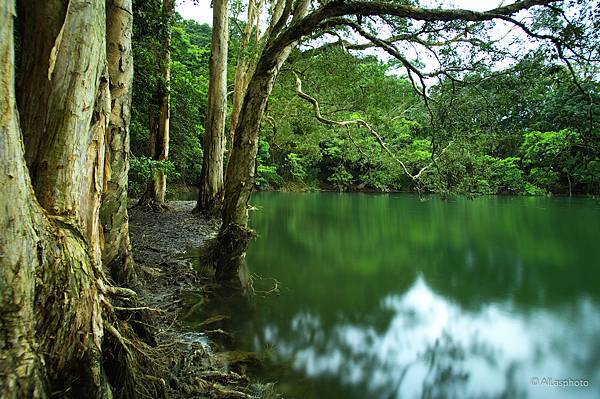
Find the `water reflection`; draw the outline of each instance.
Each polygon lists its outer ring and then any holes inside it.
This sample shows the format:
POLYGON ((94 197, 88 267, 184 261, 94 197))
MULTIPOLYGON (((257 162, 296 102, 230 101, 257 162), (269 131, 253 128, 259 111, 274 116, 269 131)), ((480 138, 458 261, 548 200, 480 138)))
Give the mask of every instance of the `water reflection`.
POLYGON ((597 202, 578 199, 486 198, 445 202, 433 199, 423 202, 414 196, 398 195, 381 196, 313 194, 306 195, 262 194, 252 200, 261 210, 253 215, 252 223, 261 236, 251 247, 246 258, 252 272, 282 281, 281 297, 256 298, 256 305, 232 310, 239 344, 243 349, 272 352, 282 367, 268 370, 262 377, 276 381, 287 398, 600 398, 600 274, 600 248, 596 241, 600 234, 600 208, 597 202), (561 388, 530 385, 531 377, 584 378, 591 381, 589 388, 561 388))
POLYGON ((261 333, 262 341, 275 346, 281 357, 291 359, 294 370, 316 379, 336 377, 342 385, 355 386, 358 391, 355 397, 406 398, 468 398, 530 397, 535 398, 597 398, 597 389, 568 388, 556 389, 530 385, 530 377, 543 376, 585 378, 599 382, 600 344, 596 336, 600 329, 600 308, 587 300, 581 300, 573 307, 552 311, 538 310, 525 315, 516 314, 509 304, 490 304, 476 312, 466 312, 437 294, 420 277, 405 294, 385 296, 379 306, 381 312, 393 312, 388 328, 381 333, 369 326, 341 323, 329 331, 323 326, 317 314, 298 313, 291 319, 289 329, 297 332, 291 337, 281 334, 277 325, 266 325, 261 333), (571 323, 582 318, 588 319, 585 323, 571 323))

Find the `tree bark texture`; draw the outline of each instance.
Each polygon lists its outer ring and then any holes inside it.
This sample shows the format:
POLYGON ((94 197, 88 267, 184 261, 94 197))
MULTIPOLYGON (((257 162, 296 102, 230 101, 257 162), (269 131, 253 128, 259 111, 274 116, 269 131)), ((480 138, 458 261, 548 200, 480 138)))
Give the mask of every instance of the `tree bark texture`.
POLYGON ((57 0, 21 1, 22 19, 23 54, 20 112, 23 122, 23 131, 26 138, 27 160, 33 186, 39 202, 50 214, 70 219, 81 226, 84 236, 92 243, 94 256, 100 256, 98 216, 103 181, 104 137, 110 103, 107 72, 105 62, 105 15, 104 2, 69 1, 67 7, 61 7, 65 2, 57 0), (45 20, 52 21, 49 31, 45 31, 45 20), (57 33, 55 21, 60 21, 63 18, 57 33), (51 49, 44 53, 39 49, 51 49))
POLYGON ((14 81, 13 21, 16 14, 13 1, 5 1, 0 4, 0 154, 0 228, 2 232, 0 238, 0 323, 0 394, 2 398, 44 397, 45 389, 45 377, 41 360, 36 351, 38 345, 35 335, 35 326, 36 320, 34 310, 35 286, 35 273, 40 261, 37 255, 36 244, 40 236, 34 227, 41 217, 41 211, 35 207, 29 179, 25 165, 18 113, 16 108, 14 81))
MULTIPOLYGON (((66 10, 47 2, 24 2, 24 43, 31 38, 45 39, 43 24, 36 27, 34 35, 28 16, 41 20, 46 19, 42 13, 49 12, 47 21, 64 20, 51 49, 49 65, 46 55, 29 46, 32 53, 23 52, 27 68, 23 70, 24 75, 42 76, 40 69, 46 69, 47 77, 39 89, 48 96, 40 99, 30 85, 25 85, 20 104, 28 104, 20 113, 27 122, 32 166, 31 181, 26 167, 14 98, 12 54, 5 58, 5 47, 13 41, 12 34, 3 33, 2 93, 2 183, 1 187, 3 235, 2 252, 11 255, 2 259, 2 308, 3 374, 11 375, 0 391, 1 397, 46 397, 50 386, 54 391, 71 390, 75 394, 92 397, 106 397, 110 392, 101 367, 101 346, 104 333, 101 284, 103 277, 100 261, 98 213, 102 185, 104 150, 103 141, 108 109, 104 59, 105 18, 104 1, 98 0, 85 2, 72 0, 66 10), (4 353, 8 353, 8 360, 5 364, 4 353), (17 366, 10 370, 11 362, 17 366), (35 199, 35 188, 39 202, 35 199)), ((11 2, 3 2, 1 29, 12 25, 11 2)))
MULTIPOLYGON (((230 136, 230 145, 233 146, 235 131, 239 122, 240 112, 250 78, 253 74, 257 59, 257 55, 250 55, 249 48, 253 34, 256 39, 254 44, 258 46, 258 36, 260 29, 260 15, 264 1, 249 0, 248 5, 247 22, 245 26, 239 46, 236 62, 236 66, 234 82, 234 90, 232 104, 230 136)), ((273 11, 273 19, 277 18, 276 17, 275 5, 273 11)), ((280 1, 275 3, 282 3, 280 1)))
MULTIPOLYGON (((158 52, 158 60, 163 83, 160 87, 158 95, 159 105, 159 111, 158 116, 151 116, 150 121, 150 157, 157 161, 163 161, 168 160, 170 135, 169 136, 170 118, 170 102, 171 52, 170 52, 172 29, 172 22, 175 4, 175 0, 163 0, 162 5, 162 10, 165 17, 166 23, 162 37, 162 45, 158 52)), ((160 209, 165 206, 166 186, 166 174, 161 170, 156 170, 152 179, 148 184, 146 191, 140 200, 140 205, 148 206, 152 208, 160 209)))
POLYGON ((119 284, 135 285, 137 280, 133 263, 130 243, 127 207, 128 174, 129 164, 128 156, 130 147, 129 138, 129 126, 131 109, 133 73, 133 59, 131 46, 133 17, 131 0, 109 0, 107 4, 107 61, 110 80, 111 110, 108 129, 106 131, 105 178, 100 215, 103 242, 102 261, 119 284))
MULTIPOLYGON (((228 163, 226 176, 224 209, 222 214, 223 222, 217 240, 222 249, 221 255, 217 257, 216 274, 220 280, 228 280, 237 278, 239 268, 242 263, 246 248, 253 235, 247 228, 248 216, 248 202, 254 186, 255 160, 258 148, 260 125, 275 81, 281 68, 298 42, 293 41, 276 52, 271 52, 269 56, 262 56, 250 81, 240 113, 240 117, 234 140, 233 148, 228 163)), ((307 13, 309 0, 299 2, 295 11, 294 19, 302 18, 307 13)))
POLYGON ((209 69, 209 88, 206 127, 203 140, 203 160, 198 199, 196 210, 213 215, 218 215, 222 207, 223 199, 223 174, 225 142, 225 122, 227 111, 227 58, 229 33, 228 28, 228 0, 213 0, 213 23, 209 69))
POLYGON ((116 327, 124 323, 116 317, 109 299, 117 290, 109 284, 101 262, 101 226, 99 220, 100 196, 103 191, 106 153, 104 139, 109 130, 110 97, 106 67, 106 27, 105 0, 52 0, 22 1, 19 6, 23 48, 23 80, 20 85, 19 110, 15 101, 13 39, 14 0, 0 2, 0 231, 0 398, 50 397, 111 398, 115 379, 108 374, 108 363, 127 371, 127 362, 116 360, 117 354, 129 349, 114 346, 116 327), (24 138, 21 132, 19 117, 23 122, 24 138), (111 331, 110 340, 104 335, 111 331))

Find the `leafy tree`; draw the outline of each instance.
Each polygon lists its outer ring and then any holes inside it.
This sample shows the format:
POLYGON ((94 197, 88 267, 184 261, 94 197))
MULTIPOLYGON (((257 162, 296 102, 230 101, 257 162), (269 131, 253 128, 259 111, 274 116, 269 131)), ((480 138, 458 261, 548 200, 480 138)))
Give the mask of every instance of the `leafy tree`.
MULTIPOLYGON (((267 25, 265 42, 246 90, 227 169, 222 227, 217 240, 221 253, 216 255, 218 277, 224 279, 235 278, 247 244, 253 235, 247 228, 247 205, 252 189, 261 122, 266 111, 268 100, 279 72, 299 41, 310 35, 320 36, 332 31, 341 38, 345 29, 350 29, 392 56, 404 67, 415 87, 423 96, 427 96, 425 78, 445 76, 456 79, 465 71, 507 56, 510 52, 488 39, 489 21, 499 19, 525 31, 528 36, 536 40, 549 41, 555 48, 557 57, 566 62, 575 59, 582 62, 597 58, 598 49, 594 44, 594 34, 588 21, 595 18, 593 1, 577 3, 576 18, 565 19, 564 5, 547 0, 526 0, 502 6, 487 12, 420 8, 406 2, 393 2, 329 1, 312 4, 310 0, 291 2, 281 0, 274 3, 273 12, 267 25), (403 46, 422 46, 439 60, 439 69, 424 73, 417 60, 410 61, 403 46), (514 19, 515 13, 532 8, 532 18, 525 20, 514 19), (382 31, 392 32, 392 38, 378 37, 382 31), (363 18, 370 17, 374 22, 363 23, 363 18), (230 251, 234 242, 236 251, 230 251)), ((402 163, 404 171, 415 179, 406 166, 402 163)), ((302 98, 309 99, 316 108, 315 101, 305 94, 302 98)), ((379 136, 378 142, 391 153, 379 136)), ((373 132, 363 121, 361 125, 373 132)), ((421 169, 416 175, 421 175, 426 169, 421 169)), ((522 55, 512 50, 513 54, 522 55)))
MULTIPOLYGON (((199 181, 202 155, 201 141, 204 131, 203 121, 206 113, 208 86, 208 62, 210 51, 210 27, 186 20, 175 14, 172 30, 171 51, 172 58, 171 67, 170 93, 171 105, 170 130, 170 160, 175 168, 168 167, 161 169, 171 181, 194 186, 199 181)), ((149 116, 158 110, 154 100, 154 94, 160 84, 160 76, 157 66, 155 47, 160 45, 157 40, 160 16, 152 2, 136 2, 134 26, 134 61, 136 65, 134 85, 131 132, 131 147, 133 155, 140 161, 147 154, 146 145, 150 136, 148 125, 149 116)), ((130 176, 131 186, 130 195, 140 195, 138 189, 148 183, 148 176, 137 168, 143 164, 135 160, 130 176)))

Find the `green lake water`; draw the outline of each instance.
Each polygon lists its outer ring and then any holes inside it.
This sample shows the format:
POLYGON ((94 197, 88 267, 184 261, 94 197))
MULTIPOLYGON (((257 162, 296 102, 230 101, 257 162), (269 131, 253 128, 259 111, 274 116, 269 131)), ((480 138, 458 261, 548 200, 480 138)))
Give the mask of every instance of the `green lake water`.
POLYGON ((285 398, 365 399, 370 398, 600 398, 600 201, 580 198, 486 197, 473 200, 461 198, 446 201, 403 194, 378 195, 321 193, 302 194, 258 193, 250 201, 259 209, 251 213, 251 225, 260 235, 246 254, 249 270, 264 278, 255 280, 254 288, 258 291, 270 289, 273 277, 280 282, 280 294, 256 295, 246 306, 230 306, 238 349, 259 352, 276 363, 258 374, 263 380, 276 381, 285 398), (557 387, 548 385, 567 378, 589 381, 588 386, 557 387))

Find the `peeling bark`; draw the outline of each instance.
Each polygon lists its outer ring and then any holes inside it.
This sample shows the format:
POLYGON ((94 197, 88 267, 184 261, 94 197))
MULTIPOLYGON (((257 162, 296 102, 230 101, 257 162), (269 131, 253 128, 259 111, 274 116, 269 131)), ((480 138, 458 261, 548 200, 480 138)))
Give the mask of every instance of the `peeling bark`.
POLYGON ((25 164, 14 87, 14 75, 13 22, 15 16, 14 1, 5 1, 0 4, 0 151, 0 226, 2 232, 0 238, 0 340, 0 398, 43 397, 46 391, 45 376, 43 372, 42 359, 36 354, 37 342, 35 335, 34 297, 35 293, 35 272, 39 262, 36 246, 39 236, 34 227, 41 213, 40 209, 32 209, 33 197, 25 164), (19 240, 19 245, 14 245, 14 239, 19 240))
POLYGON ((217 216, 221 211, 223 199, 223 174, 225 142, 225 122, 227 110, 227 58, 229 33, 228 28, 228 0, 213 0, 213 24, 211 44, 211 54, 209 66, 209 88, 206 127, 203 140, 203 161, 197 205, 195 211, 217 216))
POLYGON ((86 238, 93 244, 94 256, 99 256, 100 251, 97 220, 102 184, 103 171, 104 133, 107 122, 107 113, 110 108, 107 71, 105 65, 105 18, 104 1, 91 1, 71 0, 65 10, 63 1, 55 0, 20 1, 23 48, 22 81, 19 102, 28 165, 34 190, 42 207, 52 215, 72 219, 74 224, 80 225, 86 238))
MULTIPOLYGON (((43 210, 35 197, 25 162, 17 112, 15 107, 13 73, 12 2, 3 2, 0 19, 2 53, 1 142, 0 205, 3 234, 0 246, 2 250, 2 283, 0 343, 2 352, 0 397, 49 397, 49 391, 71 390, 73 394, 91 397, 106 397, 111 394, 101 368, 102 306, 103 296, 98 287, 102 274, 92 239, 98 236, 89 230, 95 226, 78 211, 83 207, 94 215, 97 193, 101 186, 94 175, 101 161, 97 157, 103 141, 97 137, 99 131, 103 137, 103 106, 94 103, 94 99, 104 100, 100 82, 102 67, 89 66, 87 78, 97 78, 96 83, 81 83, 80 90, 92 93, 72 93, 66 82, 52 81, 57 84, 49 89, 48 107, 57 106, 57 98, 67 98, 76 102, 92 98, 89 114, 65 115, 64 119, 47 111, 47 124, 29 133, 31 141, 51 147, 56 143, 66 145, 85 160, 71 159, 57 164, 68 169, 36 174, 36 185, 44 195, 40 195, 46 206, 43 210), (48 183, 45 179, 61 185, 66 193, 55 193, 56 198, 48 198, 48 183), (80 162, 90 166, 91 176, 75 178, 75 168, 80 162), (80 200, 69 194, 79 192, 82 187, 88 189, 80 200), (49 143, 36 135, 53 135, 56 141, 49 143), (64 135, 81 136, 72 138, 60 137, 64 135)), ((96 1, 68 11, 63 30, 63 39, 81 29, 88 29, 100 36, 85 42, 93 46, 103 43, 103 23, 104 1, 96 1)), ((74 76, 81 64, 66 64, 62 58, 72 56, 68 50, 82 50, 78 47, 63 43, 56 53, 53 75, 74 76)), ((55 159, 62 149, 37 147, 33 159, 55 159)), ((21 102, 35 101, 24 95, 21 102)))
POLYGON ((129 371, 127 361, 119 362, 111 340, 105 340, 106 326, 122 325, 115 315, 107 294, 114 290, 102 267, 99 211, 106 170, 104 142, 111 106, 106 65, 106 29, 105 0, 70 0, 65 10, 62 1, 24 1, 20 2, 23 46, 23 75, 18 112, 15 100, 13 40, 14 0, 0 3, 0 203, 0 376, 0 398, 10 398, 64 396, 82 398, 112 398, 112 388, 104 366, 110 362, 129 371), (21 136, 19 113, 24 123, 27 138, 21 136), (28 77, 38 84, 37 88, 28 81, 28 77), (27 146, 27 161, 24 153, 27 146))
POLYGON ((129 237, 129 229, 127 207, 128 171, 129 167, 129 126, 131 109, 133 72, 133 61, 131 45, 133 16, 131 0, 109 0, 107 4, 107 60, 110 79, 111 111, 108 127, 106 131, 106 145, 105 178, 100 215, 103 243, 102 262, 119 284, 135 285, 137 279, 133 262, 129 237))

